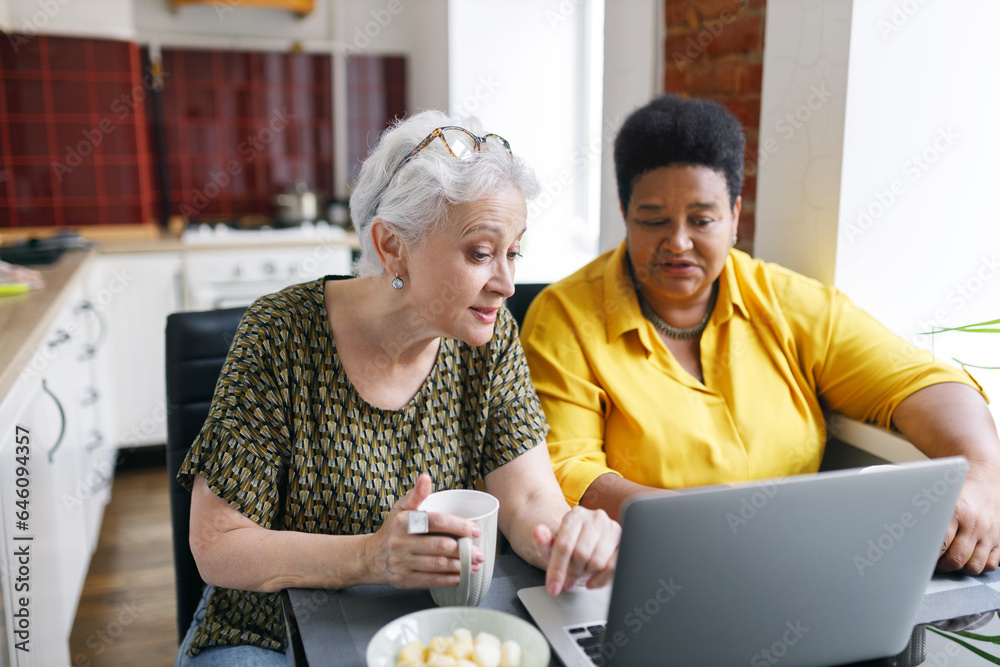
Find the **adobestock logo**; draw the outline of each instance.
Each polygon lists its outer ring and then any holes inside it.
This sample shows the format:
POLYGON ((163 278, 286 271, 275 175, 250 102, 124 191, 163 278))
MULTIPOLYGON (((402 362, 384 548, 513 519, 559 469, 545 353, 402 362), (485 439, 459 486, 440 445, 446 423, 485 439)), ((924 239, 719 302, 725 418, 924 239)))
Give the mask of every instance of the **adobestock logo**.
POLYGON ((910 185, 916 182, 962 137, 950 126, 939 129, 930 146, 919 152, 912 155, 902 166, 902 177, 894 178, 885 188, 874 191, 872 199, 866 206, 858 207, 856 221, 846 226, 845 233, 848 241, 852 244, 874 226, 904 194, 910 185))
MULTIPOLYGON (((905 510, 897 520, 890 523, 883 523, 883 532, 874 538, 867 540, 864 552, 855 555, 852 560, 861 577, 899 543, 903 540, 910 529, 917 525, 918 519, 914 513, 905 510)), ((964 476, 956 467, 949 467, 942 477, 929 486, 924 488, 912 497, 911 504, 921 515, 925 515, 948 494, 952 487, 963 484, 964 476)))
POLYGON ((699 58, 723 31, 726 27, 742 16, 749 6, 749 0, 733 0, 734 9, 724 9, 719 13, 718 18, 712 18, 705 20, 703 29, 695 35, 687 38, 684 51, 675 51, 670 57, 674 64, 682 71, 689 65, 699 58))
POLYGON ((223 21, 226 15, 235 11, 235 9, 244 4, 242 0, 214 0, 212 4, 216 12, 217 17, 219 21, 223 21))
POLYGON ((369 11, 373 19, 360 26, 355 26, 352 43, 344 47, 348 54, 357 54, 370 45, 372 40, 378 37, 385 28, 392 22, 393 18, 403 12, 404 8, 401 0, 389 0, 385 9, 369 11))
POLYGON ((112 484, 114 477, 114 464, 110 461, 100 461, 96 466, 87 472, 85 477, 77 477, 75 491, 72 495, 66 492, 62 493, 60 498, 64 508, 68 512, 73 512, 78 508, 83 507, 85 501, 105 487, 112 484))
POLYGON ((63 7, 69 4, 73 0, 37 0, 34 4, 38 7, 38 11, 29 16, 25 16, 19 34, 12 33, 7 35, 15 54, 19 52, 21 46, 37 35, 48 26, 49 22, 59 14, 63 7))
POLYGON ((863 556, 859 555, 854 556, 854 563, 860 575, 865 577, 865 571, 876 563, 902 539, 908 529, 916 526, 916 518, 911 512, 904 512, 897 523, 883 523, 884 532, 875 539, 869 539, 867 543, 868 548, 863 556))
POLYGON ((794 623, 787 620, 785 624, 786 629, 779 638, 770 647, 763 649, 753 656, 750 661, 751 667, 769 667, 778 663, 788 652, 790 648, 796 645, 810 629, 802 625, 801 621, 797 619, 794 623))
POLYGON ((631 632, 631 636, 620 629, 610 636, 605 636, 597 648, 600 654, 593 657, 595 664, 602 667, 623 648, 628 645, 631 637, 636 635, 683 589, 682 585, 675 583, 672 576, 667 580, 659 579, 657 588, 651 597, 625 614, 623 622, 631 632))
MULTIPOLYGON (((86 646, 93 650, 93 656, 100 656, 118 641, 126 631, 146 610, 137 606, 136 600, 119 603, 120 611, 116 619, 109 621, 103 629, 98 629, 89 635, 85 641, 86 646)), ((84 653, 74 657, 73 666, 88 667, 93 664, 84 653)))
POLYGON ((956 311, 962 309, 990 280, 1000 272, 1000 264, 995 253, 988 257, 984 257, 976 271, 966 280, 955 287, 946 297, 949 303, 954 303, 956 311))
POLYGON ((115 118, 105 115, 93 128, 81 130, 82 139, 74 145, 68 143, 65 147, 65 158, 61 161, 55 161, 50 164, 53 173, 61 183, 66 175, 71 173, 88 158, 94 154, 96 148, 100 146, 106 137, 114 132, 139 107, 143 104, 148 94, 154 89, 162 86, 164 78, 170 75, 165 71, 154 72, 151 68, 144 76, 141 83, 133 86, 132 90, 119 96, 109 106, 115 118))
POLYGON ((758 486, 756 490, 748 496, 741 497, 740 507, 736 513, 731 512, 726 514, 726 519, 734 536, 740 528, 749 524, 767 504, 769 500, 777 494, 779 480, 769 480, 758 486))
MULTIPOLYGON (((790 475, 765 479, 748 486, 748 494, 742 495, 737 511, 726 513, 725 518, 733 534, 736 535, 740 528, 747 525, 763 511, 770 500, 777 496, 783 483, 789 479, 790 475)), ((784 458, 782 469, 796 474, 807 471, 815 460, 822 443, 825 442, 824 434, 817 434, 800 442, 800 446, 788 451, 784 458)), ((828 433, 833 422, 827 422, 828 433)))
POLYGON ((814 115, 833 97, 834 92, 828 89, 825 82, 821 82, 818 87, 814 85, 810 87, 809 95, 804 102, 792 111, 785 113, 774 122, 774 132, 766 136, 762 134, 758 146, 756 161, 748 160, 747 171, 750 175, 756 174, 760 166, 766 163, 770 156, 777 154, 781 150, 782 143, 776 138, 774 133, 779 134, 786 142, 790 139, 812 119, 814 115))
POLYGON ((893 4, 892 9, 888 16, 879 20, 877 26, 884 40, 887 41, 913 18, 922 6, 926 4, 930 0, 905 0, 902 2, 893 4))
POLYGON ((270 144, 274 142, 297 115, 283 107, 281 110, 273 109, 266 125, 259 128, 254 135, 249 135, 236 147, 241 160, 229 160, 223 168, 211 172, 207 182, 199 189, 195 189, 188 198, 180 204, 179 209, 182 215, 189 218, 197 216, 231 184, 233 179, 241 174, 246 166, 251 165, 259 153, 263 153, 270 144))
POLYGON ((545 13, 545 17, 549 25, 550 29, 554 29, 558 26, 566 22, 579 8, 583 0, 561 0, 555 9, 548 9, 545 13))
POLYGON ((502 82, 496 79, 492 73, 486 76, 480 76, 477 84, 473 92, 462 100, 453 111, 454 116, 462 117, 472 115, 477 111, 482 103, 491 97, 502 84, 502 82))
POLYGON ((952 317, 970 303, 976 300, 977 294, 987 286, 994 277, 1000 274, 1000 263, 995 253, 988 257, 984 256, 977 267, 969 272, 966 278, 957 283, 946 295, 946 300, 955 306, 951 309, 939 308, 935 310, 931 317, 922 319, 917 322, 917 332, 909 340, 915 346, 922 349, 933 349, 933 335, 944 333, 943 329, 954 326, 952 317))

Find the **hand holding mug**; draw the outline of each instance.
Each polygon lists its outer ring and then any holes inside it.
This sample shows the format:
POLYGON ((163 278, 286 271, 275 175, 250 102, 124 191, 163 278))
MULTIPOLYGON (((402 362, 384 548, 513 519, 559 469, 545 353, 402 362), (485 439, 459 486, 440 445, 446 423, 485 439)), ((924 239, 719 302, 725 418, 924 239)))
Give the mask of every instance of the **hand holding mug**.
MULTIPOLYGON (((461 582, 462 564, 459 543, 460 538, 480 538, 483 530, 474 522, 453 514, 427 512, 428 534, 414 534, 409 532, 409 510, 416 510, 431 495, 432 487, 430 476, 422 472, 413 488, 397 502, 378 531, 367 537, 363 556, 372 582, 392 585, 399 588, 438 587, 457 587, 461 582)), ((486 557, 470 543, 469 571, 474 572, 481 570, 486 557)))
POLYGON ((491 582, 495 559, 498 519, 499 501, 490 494, 474 490, 456 489, 440 491, 429 495, 420 505, 420 510, 425 511, 430 523, 436 517, 446 516, 459 517, 474 522, 479 529, 479 536, 458 537, 459 548, 460 574, 458 586, 451 585, 431 587, 431 596, 439 606, 477 606, 485 597, 491 582), (476 553, 480 555, 481 567, 475 568, 476 553))

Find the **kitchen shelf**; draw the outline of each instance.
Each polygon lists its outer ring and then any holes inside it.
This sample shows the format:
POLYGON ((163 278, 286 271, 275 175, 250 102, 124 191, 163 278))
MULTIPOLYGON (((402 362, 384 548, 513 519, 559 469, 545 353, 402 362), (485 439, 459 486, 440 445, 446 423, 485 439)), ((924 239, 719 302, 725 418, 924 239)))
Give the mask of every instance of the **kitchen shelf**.
MULTIPOLYGON (((304 16, 312 12, 314 8, 314 0, 241 0, 237 3, 233 3, 234 6, 283 10, 289 11, 299 15, 304 16)), ((175 10, 184 5, 210 5, 217 6, 220 0, 170 0, 171 7, 175 10)))

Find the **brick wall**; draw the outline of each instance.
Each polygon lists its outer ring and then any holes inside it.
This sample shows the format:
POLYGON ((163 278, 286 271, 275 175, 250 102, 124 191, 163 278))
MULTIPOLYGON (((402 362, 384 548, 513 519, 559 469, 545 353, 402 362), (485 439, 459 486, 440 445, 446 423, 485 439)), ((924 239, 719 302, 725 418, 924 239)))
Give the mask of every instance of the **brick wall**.
POLYGON ((760 105, 766 0, 665 0, 667 37, 665 43, 665 91, 689 96, 715 100, 725 105, 742 122, 747 138, 747 158, 743 191, 743 205, 739 228, 739 248, 752 251, 756 186, 756 159, 760 119, 760 105))

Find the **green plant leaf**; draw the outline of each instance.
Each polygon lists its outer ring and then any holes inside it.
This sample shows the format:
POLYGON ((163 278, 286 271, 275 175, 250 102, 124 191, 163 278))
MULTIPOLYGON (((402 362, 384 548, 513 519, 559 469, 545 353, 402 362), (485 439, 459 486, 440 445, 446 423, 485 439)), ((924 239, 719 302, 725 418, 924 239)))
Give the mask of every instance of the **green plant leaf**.
POLYGON ((1000 644, 1000 635, 992 636, 987 636, 965 631, 952 631, 956 634, 970 639, 992 643, 996 644, 1000 644))
POLYGON ((979 328, 1000 324, 1000 319, 988 321, 979 323, 964 325, 958 327, 946 328, 942 327, 930 332, 922 332, 917 335, 932 335, 936 333, 951 331, 981 332, 992 333, 999 333, 1000 329, 992 328, 979 328))
POLYGON ((1000 319, 993 320, 977 323, 965 325, 957 328, 959 329, 976 328, 980 327, 1000 324, 1000 319))
POLYGON ((953 361, 965 367, 966 366, 979 369, 992 370, 1000 370, 1000 367, 991 367, 981 366, 974 364, 964 362, 956 358, 952 357, 953 361))
POLYGON ((951 635, 938 630, 932 627, 928 627, 929 630, 958 644, 966 648, 989 662, 993 664, 1000 665, 1000 656, 992 655, 974 646, 951 635))
POLYGON ((969 333, 1000 333, 1000 328, 975 328, 981 325, 965 325, 967 326, 948 328, 942 328, 929 332, 921 332, 917 335, 932 335, 952 331, 957 331, 969 333))

